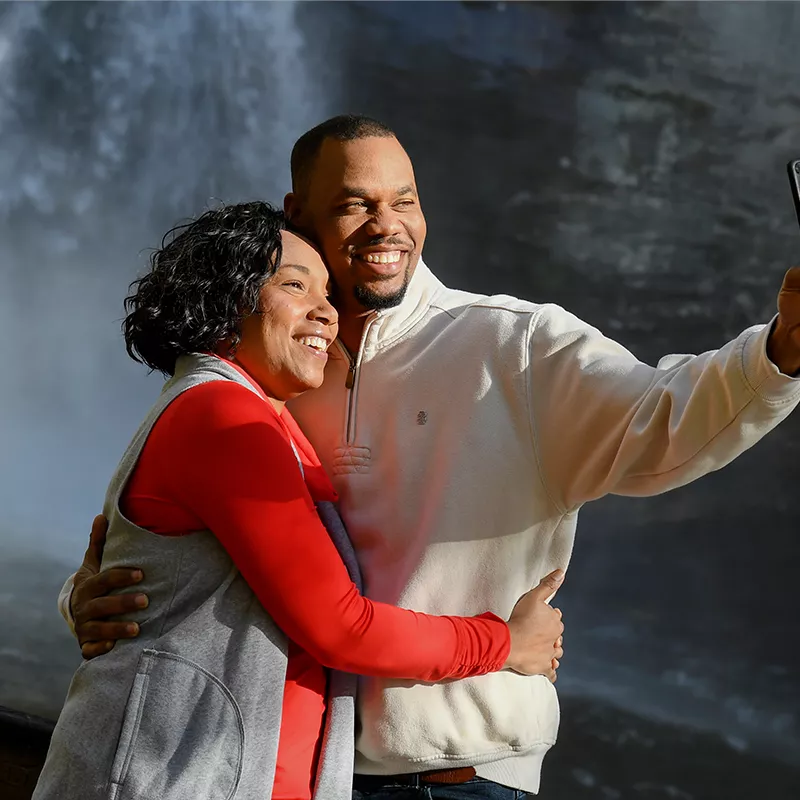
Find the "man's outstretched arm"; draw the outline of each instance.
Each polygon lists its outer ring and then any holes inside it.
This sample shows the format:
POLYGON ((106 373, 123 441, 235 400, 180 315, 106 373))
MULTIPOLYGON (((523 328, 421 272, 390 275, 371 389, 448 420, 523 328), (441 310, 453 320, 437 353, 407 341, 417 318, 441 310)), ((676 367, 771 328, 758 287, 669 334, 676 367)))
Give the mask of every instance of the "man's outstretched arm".
POLYGON ((89 659, 112 650, 116 639, 133 638, 139 633, 136 623, 111 620, 111 618, 145 608, 148 601, 146 595, 136 592, 108 595, 111 590, 133 587, 144 578, 140 569, 116 568, 100 571, 108 521, 100 514, 93 521, 89 542, 81 568, 65 582, 58 599, 59 610, 80 644, 83 657, 89 659))
POLYGON ((751 328, 718 350, 696 356, 676 355, 663 358, 656 368, 642 363, 626 349, 559 307, 545 305, 533 320, 530 342, 529 395, 535 445, 551 497, 565 512, 608 493, 641 496, 658 494, 687 483, 732 461, 776 426, 800 403, 800 380, 795 376, 800 366, 800 267, 787 272, 778 300, 778 314, 771 325, 751 328))

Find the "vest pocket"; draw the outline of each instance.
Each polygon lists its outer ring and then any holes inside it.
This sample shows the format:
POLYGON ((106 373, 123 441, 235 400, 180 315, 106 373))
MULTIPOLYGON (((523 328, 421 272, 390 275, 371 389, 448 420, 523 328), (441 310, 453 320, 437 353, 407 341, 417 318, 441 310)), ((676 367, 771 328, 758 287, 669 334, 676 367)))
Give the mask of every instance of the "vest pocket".
POLYGON ((220 680, 199 665, 175 654, 145 649, 141 655, 126 706, 120 735, 110 774, 108 800, 198 800, 230 800, 237 789, 241 773, 244 742, 244 729, 241 714, 234 698, 220 680))

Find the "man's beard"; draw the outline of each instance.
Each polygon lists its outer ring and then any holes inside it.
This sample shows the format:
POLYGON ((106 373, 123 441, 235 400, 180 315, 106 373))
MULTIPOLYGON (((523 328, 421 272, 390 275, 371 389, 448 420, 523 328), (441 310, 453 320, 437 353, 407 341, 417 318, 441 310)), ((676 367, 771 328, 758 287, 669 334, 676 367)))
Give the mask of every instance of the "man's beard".
POLYGON ((406 294, 410 281, 410 270, 407 265, 402 286, 395 292, 391 294, 379 294, 367 286, 357 285, 353 287, 353 295, 360 306, 366 310, 373 310, 378 311, 395 307, 402 302, 406 294))

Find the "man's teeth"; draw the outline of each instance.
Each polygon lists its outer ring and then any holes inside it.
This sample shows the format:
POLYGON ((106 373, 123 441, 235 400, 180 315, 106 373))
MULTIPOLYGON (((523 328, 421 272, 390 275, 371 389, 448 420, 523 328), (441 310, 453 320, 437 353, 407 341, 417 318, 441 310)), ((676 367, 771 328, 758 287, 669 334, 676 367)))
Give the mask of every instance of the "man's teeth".
POLYGON ((361 256, 364 260, 370 263, 377 263, 386 264, 398 262, 402 255, 402 251, 388 251, 390 252, 368 253, 361 256))
POLYGON ((302 344, 323 352, 327 351, 328 343, 324 338, 313 336, 307 336, 297 339, 302 344))

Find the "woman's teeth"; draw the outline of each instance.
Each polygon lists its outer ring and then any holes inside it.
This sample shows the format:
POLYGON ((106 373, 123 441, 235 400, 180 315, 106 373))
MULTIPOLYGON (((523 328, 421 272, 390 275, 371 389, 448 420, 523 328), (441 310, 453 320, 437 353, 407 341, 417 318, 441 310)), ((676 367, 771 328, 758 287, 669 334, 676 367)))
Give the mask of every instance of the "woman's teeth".
POLYGON ((388 251, 390 252, 368 253, 361 256, 362 259, 370 263, 377 263, 386 264, 398 262, 402 255, 402 251, 388 251))
POLYGON ((306 336, 298 338, 298 341, 302 344, 323 352, 327 351, 328 343, 324 338, 313 336, 306 336))

